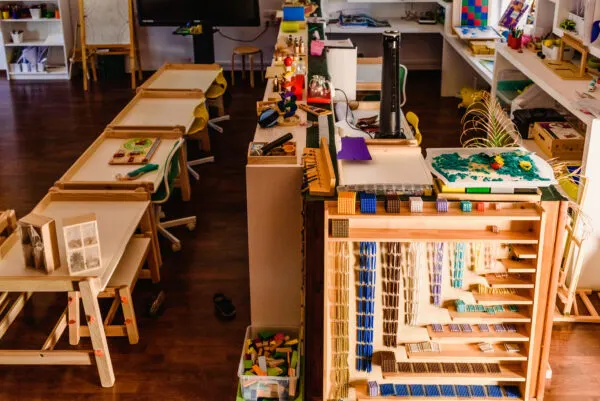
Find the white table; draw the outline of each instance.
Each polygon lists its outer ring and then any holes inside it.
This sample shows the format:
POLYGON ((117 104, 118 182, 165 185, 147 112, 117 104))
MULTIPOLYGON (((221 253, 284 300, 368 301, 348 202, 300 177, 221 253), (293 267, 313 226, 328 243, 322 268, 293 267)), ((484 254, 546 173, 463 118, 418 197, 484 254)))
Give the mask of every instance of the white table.
POLYGON ((9 308, 8 312, 0 322, 0 338, 4 335, 34 292, 66 292, 72 300, 80 293, 87 319, 93 350, 54 350, 55 345, 68 325, 66 308, 41 350, 0 350, 0 364, 21 365, 90 365, 94 354, 102 386, 111 388, 115 379, 97 296, 107 285, 121 259, 130 240, 138 228, 151 239, 148 260, 151 276, 154 282, 160 281, 158 269, 161 263, 155 224, 148 193, 137 191, 64 191, 53 188, 35 208, 33 212, 55 219, 60 255, 60 267, 49 274, 25 267, 21 246, 16 240, 0 263, 0 299, 4 302, 5 294, 9 292, 21 293, 9 308), (95 212, 98 224, 102 264, 101 268, 82 276, 70 276, 68 270, 61 222, 65 218, 83 215, 95 212))

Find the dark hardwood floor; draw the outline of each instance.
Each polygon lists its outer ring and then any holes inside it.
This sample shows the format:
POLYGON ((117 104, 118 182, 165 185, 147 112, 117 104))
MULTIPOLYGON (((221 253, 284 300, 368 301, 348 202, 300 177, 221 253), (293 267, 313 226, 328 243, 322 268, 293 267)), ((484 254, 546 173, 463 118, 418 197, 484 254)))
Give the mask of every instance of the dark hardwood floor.
MULTIPOLYGON (((163 243, 163 280, 160 285, 167 293, 165 313, 158 318, 146 317, 145 311, 153 286, 143 281, 136 288, 134 297, 141 337, 138 345, 129 345, 126 339, 109 339, 116 378, 115 387, 108 389, 101 388, 95 367, 46 367, 0 366, 0 400, 232 400, 236 389, 237 365, 245 329, 249 322, 249 308, 245 187, 246 150, 256 124, 255 101, 261 98, 265 88, 250 89, 246 82, 232 88, 231 121, 223 124, 225 133, 211 136, 216 163, 198 167, 202 181, 192 183, 192 201, 184 204, 175 196, 165 210, 169 216, 198 215, 198 228, 193 233, 180 228, 174 232, 183 240, 182 252, 172 253, 167 243, 163 243), (213 315, 212 295, 221 291, 232 297, 237 309, 237 319, 225 324, 213 315)), ((103 82, 84 95, 79 81, 47 83, 0 82, 0 210, 13 207, 21 217, 29 212, 48 190, 131 98, 133 94, 126 78, 118 82, 103 82)), ((591 325, 562 325, 554 330, 551 357, 554 378, 549 382, 546 401, 600 401, 600 327, 591 325)), ((407 109, 416 112, 420 116, 424 147, 458 146, 459 114, 456 99, 439 99, 439 72, 410 73, 407 109)), ((0 344, 2 348, 17 347, 38 349, 66 304, 65 297, 52 294, 36 294, 0 344)), ((65 337, 57 348, 69 347, 65 337)))

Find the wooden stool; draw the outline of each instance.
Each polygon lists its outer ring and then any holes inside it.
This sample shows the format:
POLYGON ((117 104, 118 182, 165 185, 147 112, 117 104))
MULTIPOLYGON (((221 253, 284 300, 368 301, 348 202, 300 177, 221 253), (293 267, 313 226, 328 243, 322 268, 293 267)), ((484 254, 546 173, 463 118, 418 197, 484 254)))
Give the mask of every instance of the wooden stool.
MULTIPOLYGON (((113 298, 113 302, 104 320, 103 324, 106 336, 111 337, 127 336, 131 345, 139 342, 139 333, 131 295, 147 257, 151 238, 137 236, 132 238, 127 246, 124 254, 105 290, 98 294, 98 298, 113 298), (111 325, 119 306, 121 306, 124 319, 124 325, 111 325)), ((81 325, 79 307, 80 294, 78 291, 68 292, 69 301, 68 308, 69 339, 71 346, 79 343, 80 337, 89 337, 90 330, 88 325, 99 323, 88 320, 87 325, 81 325)))
POLYGON ((263 56, 263 52, 259 48, 252 46, 242 46, 234 48, 232 55, 232 64, 231 77, 232 87, 235 83, 234 77, 235 71, 235 56, 240 54, 242 61, 242 79, 245 79, 245 58, 247 55, 249 59, 250 73, 250 84, 253 89, 254 87, 254 62, 253 58, 255 54, 260 54, 261 62, 261 77, 264 83, 264 77, 263 73, 264 69, 263 56))

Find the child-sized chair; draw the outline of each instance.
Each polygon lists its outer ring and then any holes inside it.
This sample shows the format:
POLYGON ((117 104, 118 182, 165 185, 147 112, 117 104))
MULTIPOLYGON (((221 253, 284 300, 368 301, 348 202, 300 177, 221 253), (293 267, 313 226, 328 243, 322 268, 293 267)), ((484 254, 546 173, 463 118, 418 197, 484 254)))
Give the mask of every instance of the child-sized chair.
POLYGON ((414 136, 418 143, 418 145, 420 145, 422 141, 422 135, 419 128, 419 120, 418 116, 414 113, 412 112, 408 112, 405 117, 408 123, 410 124, 414 131, 414 136))

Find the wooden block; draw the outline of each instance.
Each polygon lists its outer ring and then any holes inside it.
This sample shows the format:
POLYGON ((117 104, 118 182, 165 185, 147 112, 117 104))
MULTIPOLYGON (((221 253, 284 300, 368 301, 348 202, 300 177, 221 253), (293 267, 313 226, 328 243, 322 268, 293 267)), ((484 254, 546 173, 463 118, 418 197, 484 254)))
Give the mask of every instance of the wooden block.
POLYGON ((331 221, 331 236, 337 238, 347 238, 349 235, 349 221, 347 220, 340 220, 334 219, 332 220, 331 221))

